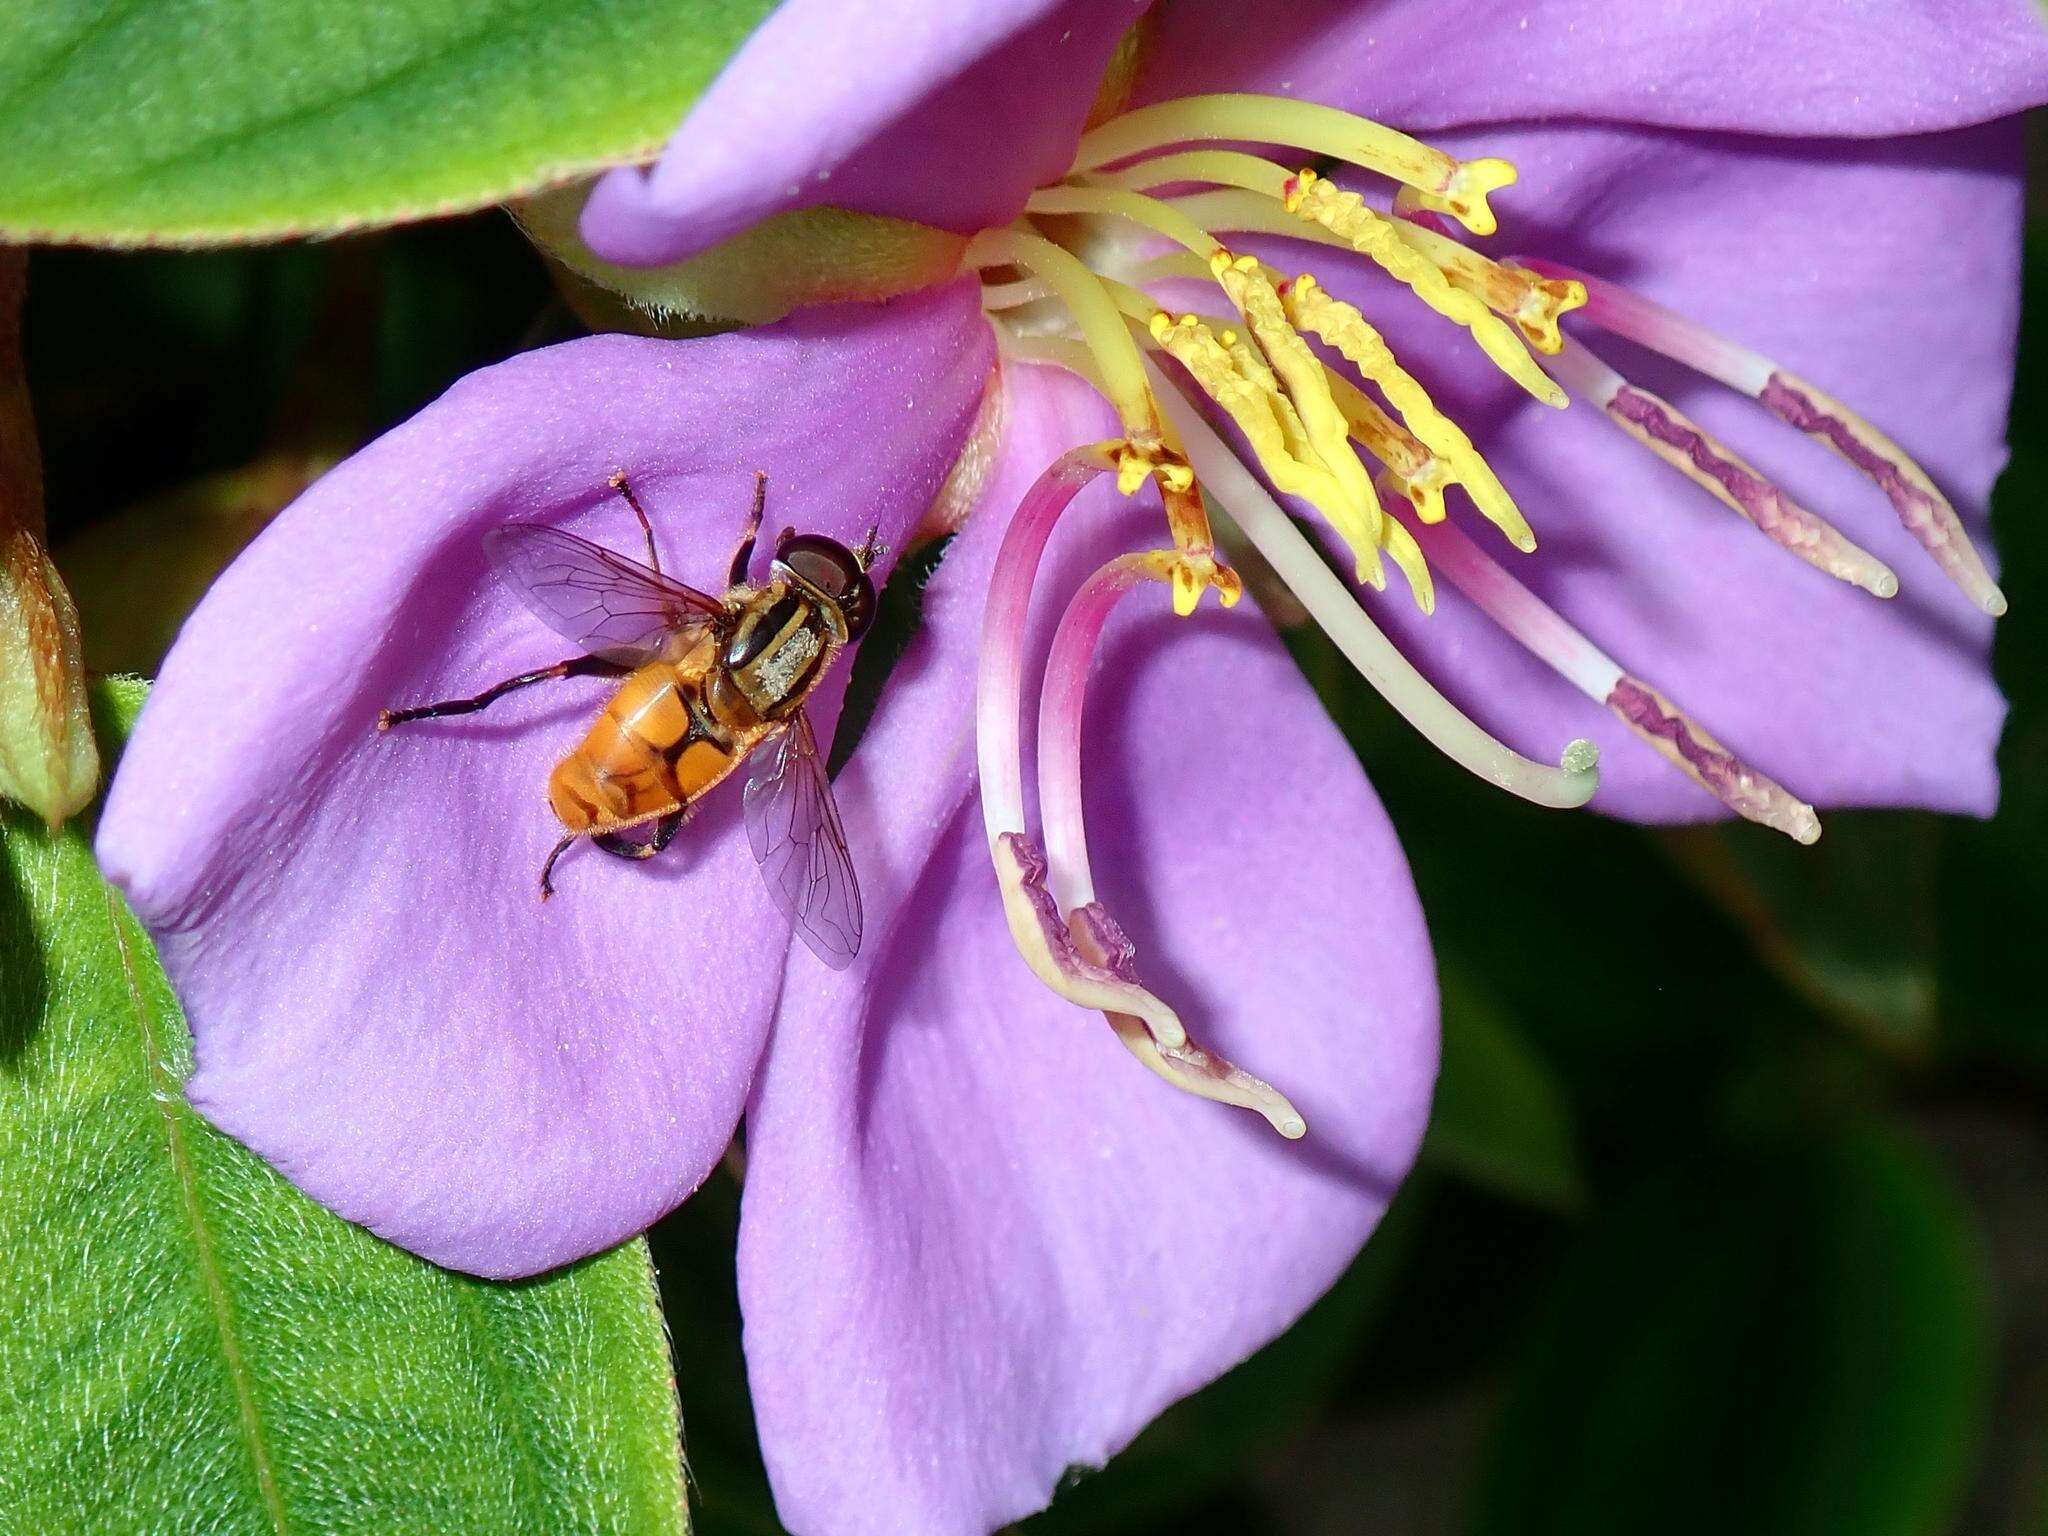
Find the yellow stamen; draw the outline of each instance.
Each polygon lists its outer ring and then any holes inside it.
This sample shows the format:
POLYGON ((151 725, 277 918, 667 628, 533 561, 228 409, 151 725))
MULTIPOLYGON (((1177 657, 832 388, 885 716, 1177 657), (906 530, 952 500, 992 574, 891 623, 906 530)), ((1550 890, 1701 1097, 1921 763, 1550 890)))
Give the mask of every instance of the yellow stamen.
POLYGON ((964 257, 970 267, 1015 266, 1044 281, 1072 315, 1083 340, 1094 357, 1107 395, 1129 435, 1136 437, 1159 432, 1157 412, 1144 376, 1141 353, 1130 337, 1114 302, 1088 267, 1068 251, 1042 236, 1015 229, 990 229, 975 235, 964 257))
POLYGON ((1227 412, 1245 436, 1269 478, 1283 493, 1302 497, 1323 513, 1351 546, 1356 557, 1358 578, 1378 587, 1385 581, 1378 555, 1376 532, 1327 466, 1311 452, 1298 453, 1290 447, 1282 413, 1293 410, 1269 375, 1247 377, 1225 341, 1194 314, 1176 320, 1156 310, 1147 324, 1154 341, 1187 370, 1199 387, 1227 412))
POLYGON ((1141 192, 1176 183, 1206 183, 1243 190, 1276 202, 1284 200, 1292 172, 1277 163, 1239 151, 1198 150, 1164 155, 1115 171, 1091 172, 1083 178, 1088 184, 1123 188, 1141 192))
POLYGON ((1562 314, 1583 307, 1589 299, 1584 285, 1578 281, 1546 279, 1523 268, 1500 264, 1429 228, 1399 219, 1393 225, 1404 241, 1432 261, 1453 286, 1465 291, 1514 324, 1530 344, 1545 354, 1556 355, 1563 347, 1558 323, 1562 314))
POLYGON ((1287 319, 1275 286, 1255 258, 1220 251, 1209 259, 1211 273, 1237 310, 1257 346, 1282 381, 1314 451, 1361 510, 1363 523, 1379 538, 1381 514, 1367 474, 1351 446, 1348 423, 1330 395, 1326 369, 1287 319))
POLYGON ((1458 482, 1465 486, 1479 510, 1525 552, 1535 547, 1534 534, 1513 501, 1461 428, 1436 408, 1424 387, 1402 368, 1382 336, 1354 306, 1328 295, 1311 275, 1304 274, 1288 283, 1280 294, 1288 316, 1297 328, 1315 335, 1339 351, 1368 380, 1384 392, 1409 429, 1435 454, 1447 461, 1458 482))
POLYGON ((1382 516, 1381 524, 1383 531, 1381 547, 1402 572, 1409 586, 1412 597, 1423 614, 1428 615, 1434 612, 1434 592, 1432 578, 1423 552, 1412 534, 1397 518, 1382 516))
POLYGON ((1539 401, 1561 409, 1568 404, 1568 395, 1536 365, 1514 330, 1490 312, 1482 301, 1452 285, 1434 262, 1406 242, 1393 221, 1366 205, 1357 194, 1346 192, 1306 169, 1296 175, 1285 204, 1287 211, 1338 234, 1441 315, 1467 328, 1494 364, 1539 401))
POLYGON ((1440 522, 1446 515, 1442 491, 1456 479, 1447 460, 1435 454, 1352 381, 1330 369, 1327 380, 1333 399, 1345 418, 1352 436, 1385 467, 1382 487, 1410 503, 1425 523, 1440 522))
POLYGON ((1137 192, 1108 187, 1060 185, 1034 191, 1025 205, 1028 214, 1111 215, 1129 219, 1185 246, 1195 254, 1206 258, 1221 249, 1219 241, 1169 203, 1137 192))
POLYGON ((1496 158, 1461 162, 1402 133, 1342 111, 1312 103, 1248 94, 1232 93, 1183 98, 1129 111, 1086 133, 1078 147, 1071 171, 1085 172, 1177 143, 1223 140, 1283 145, 1310 155, 1328 155, 1401 182, 1421 193, 1423 205, 1450 214, 1475 235, 1491 235, 1498 226, 1487 201, 1490 193, 1516 181, 1515 167, 1496 158))

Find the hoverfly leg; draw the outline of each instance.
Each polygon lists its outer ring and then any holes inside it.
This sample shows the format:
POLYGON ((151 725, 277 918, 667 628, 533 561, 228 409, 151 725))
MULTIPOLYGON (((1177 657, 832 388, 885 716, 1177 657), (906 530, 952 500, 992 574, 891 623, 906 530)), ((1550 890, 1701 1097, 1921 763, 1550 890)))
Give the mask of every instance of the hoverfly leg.
POLYGON ((577 676, 622 676, 628 669, 603 658, 585 655, 507 679, 472 697, 439 701, 419 706, 380 710, 377 727, 380 732, 411 721, 464 715, 479 712, 510 692, 545 681, 577 676))
POLYGON ((551 878, 553 868, 560 857, 582 834, 568 833, 553 846, 544 862, 540 877, 540 899, 545 902, 553 893, 551 878))
POLYGON ((756 471, 756 485, 750 513, 730 567, 728 585, 735 587, 746 584, 758 534, 765 511, 765 491, 767 476, 765 471, 756 471))
POLYGON ((607 483, 624 498, 635 514, 643 530, 647 546, 649 567, 659 574, 662 569, 650 520, 644 508, 629 486, 625 472, 621 470, 614 472, 607 483))
POLYGON ((618 857, 636 860, 649 859, 662 852, 674 838, 686 819, 686 809, 680 808, 657 819, 651 837, 645 841, 635 841, 613 832, 592 834, 592 842, 604 851, 618 857))

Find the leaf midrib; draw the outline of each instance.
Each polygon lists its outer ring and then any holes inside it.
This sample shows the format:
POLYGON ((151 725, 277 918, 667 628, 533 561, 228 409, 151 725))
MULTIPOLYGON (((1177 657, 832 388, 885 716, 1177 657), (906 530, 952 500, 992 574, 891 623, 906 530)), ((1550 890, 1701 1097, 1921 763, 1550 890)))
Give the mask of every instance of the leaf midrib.
POLYGON ((110 889, 105 893, 110 924, 141 1046, 152 1100, 162 1120, 168 1152, 182 1204, 192 1231, 196 1265, 205 1291, 236 1402, 237 1415, 261 1500, 276 1536, 288 1536, 289 1527, 247 1365, 233 1325, 233 1310, 221 1275, 198 1186, 198 1176, 178 1118, 179 1086, 165 1069, 123 928, 117 899, 110 889))

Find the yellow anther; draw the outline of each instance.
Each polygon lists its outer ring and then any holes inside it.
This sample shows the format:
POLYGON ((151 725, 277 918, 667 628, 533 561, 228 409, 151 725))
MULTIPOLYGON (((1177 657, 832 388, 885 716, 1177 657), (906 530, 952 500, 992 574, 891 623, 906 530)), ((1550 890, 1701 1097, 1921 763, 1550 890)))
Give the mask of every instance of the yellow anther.
POLYGON ((1377 541, 1381 514, 1367 474, 1351 446, 1349 424, 1331 396, 1325 368, 1287 318, 1276 288, 1257 259, 1220 250, 1210 258, 1210 272, 1245 322, 1257 346, 1283 385, 1309 445, 1359 509, 1359 520, 1377 541))
POLYGON ((1534 535, 1518 508, 1462 429, 1435 407, 1425 388, 1401 366, 1382 336, 1354 306, 1330 296, 1309 274, 1302 274, 1280 290, 1287 315, 1298 329, 1315 335, 1340 352, 1368 380, 1383 391, 1411 432, 1436 456, 1446 461, 1454 478, 1465 486, 1479 510, 1524 551, 1535 548, 1534 535))
POLYGON ((1182 457, 1168 448, 1158 433, 1132 434, 1118 444, 1115 453, 1117 488, 1122 495, 1131 496, 1150 479, 1156 479, 1164 492, 1188 492, 1193 486, 1193 473, 1182 457))
POLYGON ((1395 222, 1368 206, 1357 194, 1343 191, 1308 169, 1292 178, 1285 204, 1287 211, 1341 236, 1441 315, 1467 328, 1485 353, 1505 374, 1543 403, 1563 409, 1569 396, 1534 363, 1515 330, 1496 317, 1479 298, 1452 285, 1435 263, 1407 242, 1395 222))
POLYGON ((1418 607, 1426 616, 1434 612, 1433 581, 1423 552, 1412 534, 1397 518, 1383 516, 1381 521, 1384 532, 1382 547, 1387 555, 1402 572, 1418 607))
POLYGON ((1483 158, 1458 164, 1439 189, 1416 188, 1413 199, 1423 207, 1454 217, 1472 233, 1483 238, 1497 232, 1497 221, 1486 200, 1491 193, 1513 184, 1518 180, 1518 171, 1512 163, 1496 158, 1483 158))
POLYGON ((1353 438, 1385 466, 1374 482, 1382 494, 1408 501, 1426 523, 1440 521, 1446 516, 1443 489, 1457 480, 1449 462, 1433 452, 1348 378, 1332 370, 1326 372, 1333 398, 1344 416, 1353 438))
POLYGON ((1184 367, 1200 388, 1231 416, 1276 488, 1309 501, 1331 522, 1353 550, 1358 578, 1378 587, 1384 583, 1376 529, 1364 519, 1361 509, 1306 440, 1305 428, 1284 418, 1294 410, 1262 363, 1248 376, 1226 342, 1196 315, 1185 315, 1176 321, 1161 311, 1151 317, 1148 330, 1157 344, 1184 367), (1303 435, 1294 445, 1289 442, 1290 429, 1303 435))
MULTIPOLYGON (((1499 264, 1455 240, 1423 226, 1400 219, 1393 224, 1404 240, 1433 262, 1452 285, 1468 293, 1515 325, 1529 344, 1547 355, 1555 355, 1563 349, 1559 321, 1562 315, 1586 305, 1588 296, 1584 284, 1574 280, 1547 279, 1520 267, 1499 264)), ((1397 211, 1420 201, 1406 188, 1396 202, 1397 211)))

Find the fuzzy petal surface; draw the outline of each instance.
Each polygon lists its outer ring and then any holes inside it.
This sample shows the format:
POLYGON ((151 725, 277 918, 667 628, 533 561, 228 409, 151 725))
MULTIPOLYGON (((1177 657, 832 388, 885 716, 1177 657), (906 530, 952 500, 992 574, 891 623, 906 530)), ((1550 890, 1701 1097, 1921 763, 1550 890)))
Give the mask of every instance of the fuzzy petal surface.
POLYGON ((530 353, 478 373, 319 481, 221 577, 171 651, 113 785, 97 842, 102 863, 155 936, 196 1035, 192 1102, 326 1205, 438 1263, 495 1277, 534 1273, 613 1244, 683 1200, 721 1156, 755 1073, 786 941, 737 828, 737 791, 715 795, 663 860, 627 864, 582 845, 561 861, 554 901, 537 900, 539 862, 559 832, 542 794, 550 764, 576 744, 608 693, 603 680, 560 681, 520 692, 479 715, 376 731, 379 707, 456 696, 575 653, 489 575, 481 537, 509 519, 549 520, 640 559, 640 530, 606 479, 623 468, 650 509, 672 574, 718 592, 759 468, 770 474, 768 535, 783 521, 852 541, 873 522, 899 547, 955 456, 983 389, 991 350, 972 289, 960 285, 888 305, 820 310, 764 332, 685 343, 602 336, 530 353))
POLYGON ((902 218, 964 233, 1009 222, 1031 190, 1063 173, 1114 46, 1145 8, 1145 0, 977 0, 972 4, 903 3, 899 0, 785 0, 737 53, 692 110, 652 170, 616 170, 598 184, 583 214, 583 239, 598 255, 626 265, 658 265, 696 254, 774 213, 821 204, 902 218))
POLYGON ((1885 136, 1933 131, 1987 121, 2048 100, 2048 16, 2034 0, 1465 0, 1452 7, 1430 0, 1289 0, 1190 0, 1162 6, 1139 95, 1148 101, 1205 91, 1256 91, 1322 102, 1415 130, 1501 121, 1580 119, 1803 136, 1885 136))
MULTIPOLYGON (((1439 1048, 1433 962, 1404 858, 1356 760, 1251 602, 1180 621, 1143 591, 1112 619, 1086 723, 1093 860, 1102 896, 1132 932, 1142 971, 1184 1009, 1191 1031, 1291 1094, 1310 1125, 1305 1142, 1283 1142, 1252 1114, 1179 1095, 1126 1055, 1103 1020, 1048 994, 1010 947, 974 794, 970 703, 986 574, 1003 513, 1058 452, 1115 430, 1101 402, 1063 376, 1013 368, 1003 457, 983 503, 928 589, 924 633, 839 784, 877 916, 857 970, 836 977, 793 971, 752 1107, 739 1265, 750 1375, 764 1450, 784 1522, 801 1536, 977 1536, 1044 1505, 1067 1467, 1102 1464, 1165 1406, 1223 1372, 1290 1324, 1351 1261, 1411 1163, 1426 1119, 1439 1048)), ((1054 539, 1034 616, 1041 640, 1083 574, 1116 551, 1159 538, 1158 512, 1085 490, 1054 539)))
MULTIPOLYGON (((1302 250, 1261 247, 1316 271, 1360 305, 1470 431, 1534 525, 1540 548, 1523 557, 1468 510, 1453 510, 1486 549, 1630 671, 1659 687, 1738 754, 1818 806, 1912 806, 1986 815, 1997 799, 1994 753, 2005 710, 1987 663, 1993 623, 1954 589, 1901 527, 1884 495, 1847 465, 1738 395, 1574 321, 1567 327, 1627 376, 1666 397, 1899 574, 1902 592, 1888 603, 1829 579, 1788 554, 1632 442, 1585 401, 1560 414, 1532 404, 1490 370, 1464 335, 1386 281, 1302 250)), ((1447 141, 1462 154, 1502 153, 1518 161, 1543 213, 1509 217, 1493 250, 1548 256, 1613 278, 1749 344, 1842 398, 1900 441, 1948 493, 1988 558, 1988 495, 2004 460, 2019 294, 2019 128, 2010 121, 1880 147, 1572 127, 1457 132, 1447 141)), ((1719 806, 1440 583, 1439 612, 1426 620, 1398 593, 1367 599, 1409 654, 1479 720, 1539 758, 1586 734, 1603 748, 1599 808, 1652 822, 1713 816, 1719 806)))

